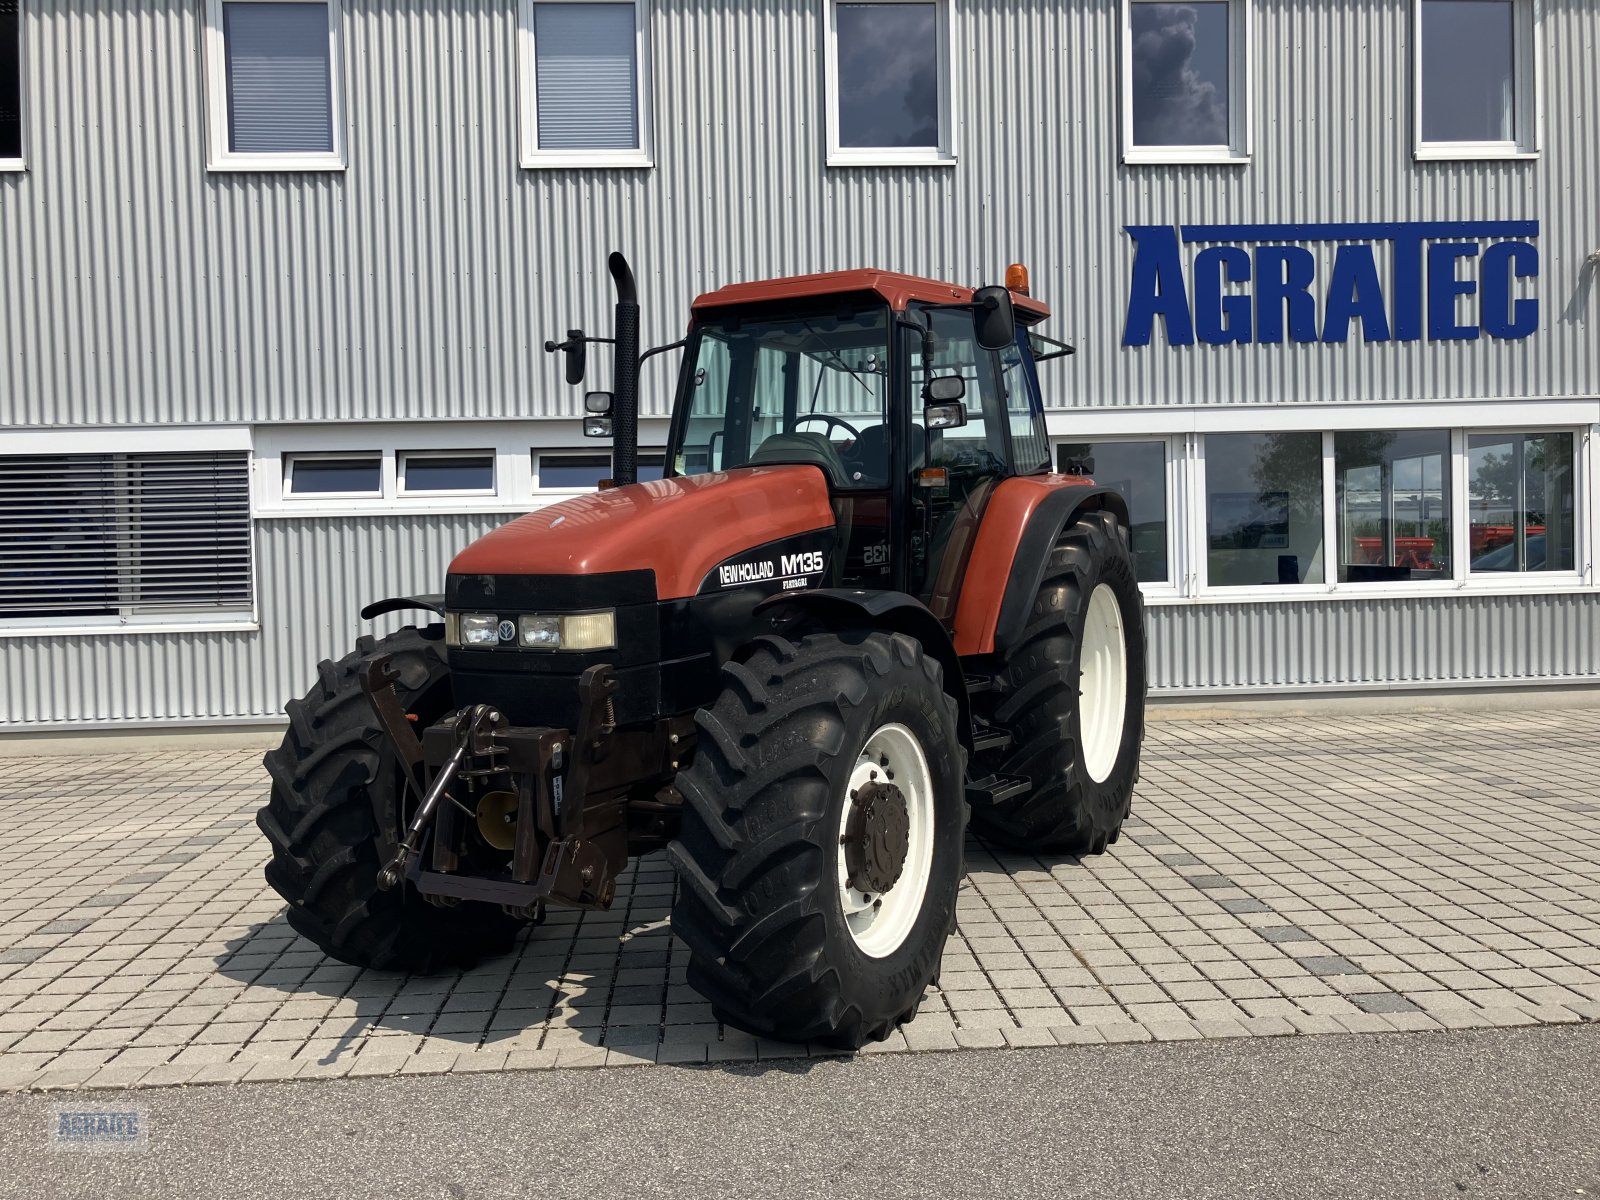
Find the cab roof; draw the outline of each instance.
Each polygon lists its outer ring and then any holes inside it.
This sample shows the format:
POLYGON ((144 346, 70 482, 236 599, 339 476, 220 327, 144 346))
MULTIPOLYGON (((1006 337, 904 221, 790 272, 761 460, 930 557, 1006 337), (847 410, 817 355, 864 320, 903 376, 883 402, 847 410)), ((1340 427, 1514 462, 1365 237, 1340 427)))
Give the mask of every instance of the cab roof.
MULTIPOLYGON (((877 294, 895 310, 902 311, 913 301, 949 304, 971 303, 974 289, 910 275, 874 269, 856 269, 774 279, 728 285, 698 297, 692 304, 693 313, 700 314, 722 308, 795 299, 812 299, 834 295, 877 294)), ((1035 298, 1012 292, 1013 303, 1019 322, 1030 326, 1051 315, 1048 306, 1035 298)))

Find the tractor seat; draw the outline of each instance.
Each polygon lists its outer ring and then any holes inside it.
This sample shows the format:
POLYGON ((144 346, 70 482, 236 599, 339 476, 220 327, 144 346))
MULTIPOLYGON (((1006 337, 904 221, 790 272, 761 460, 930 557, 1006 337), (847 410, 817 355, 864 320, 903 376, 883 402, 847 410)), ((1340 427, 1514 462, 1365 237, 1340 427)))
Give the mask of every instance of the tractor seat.
POLYGON ((749 466, 787 464, 816 465, 824 471, 835 485, 848 485, 848 472, 836 448, 823 434, 812 432, 775 433, 764 439, 747 461, 749 466))

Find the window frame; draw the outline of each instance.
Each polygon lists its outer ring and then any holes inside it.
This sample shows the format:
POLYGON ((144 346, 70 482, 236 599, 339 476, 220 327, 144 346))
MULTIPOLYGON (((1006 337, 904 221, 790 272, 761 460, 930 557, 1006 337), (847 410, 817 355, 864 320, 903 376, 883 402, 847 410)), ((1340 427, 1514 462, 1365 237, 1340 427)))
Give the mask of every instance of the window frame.
POLYGON ((208 145, 207 171, 216 172, 342 172, 347 168, 346 149, 342 0, 206 0, 204 32, 208 145), (225 3, 326 3, 329 23, 330 115, 332 130, 332 150, 327 152, 265 153, 234 152, 229 146, 229 105, 223 8, 225 3))
MULTIPOLYGON (((591 486, 547 486, 542 483, 544 459, 606 458, 608 472, 612 456, 609 448, 601 449, 577 447, 536 446, 530 448, 529 460, 531 468, 530 491, 534 497, 564 498, 592 494, 596 489, 591 486)), ((640 445, 636 456, 639 461, 660 459, 662 469, 666 466, 666 446, 650 446, 640 445)))
POLYGON ((1122 34, 1120 96, 1122 135, 1122 162, 1127 165, 1248 165, 1253 154, 1253 118, 1255 87, 1255 37, 1254 0, 1225 0, 1229 5, 1229 140, 1226 146, 1141 146, 1134 141, 1134 117, 1132 56, 1132 11, 1135 4, 1177 2, 1173 0, 1121 0, 1122 34))
POLYGON ((1147 443, 1160 445, 1163 453, 1166 511, 1164 519, 1167 563, 1167 578, 1163 581, 1140 581, 1139 586, 1145 598, 1179 598, 1183 593, 1183 582, 1187 572, 1187 550, 1177 515, 1185 477, 1185 440, 1183 436, 1148 432, 1128 434, 1059 434, 1049 430, 1048 435, 1051 449, 1051 473, 1060 474, 1060 449, 1067 444, 1090 443, 1147 443))
POLYGON ((954 0, 823 0, 824 94, 827 167, 954 166, 959 157, 956 149, 953 58, 956 39, 954 0), (840 3, 881 4, 933 4, 936 10, 937 56, 939 95, 939 141, 935 147, 904 148, 843 147, 840 142, 839 79, 837 12, 840 3))
POLYGON ((360 450, 345 450, 293 451, 282 455, 281 475, 282 495, 285 504, 297 505, 328 500, 348 500, 379 499, 385 497, 384 474, 384 456, 381 450, 368 447, 360 450), (379 469, 379 486, 377 490, 359 491, 297 491, 294 487, 294 472, 298 463, 312 461, 348 460, 359 459, 373 459, 379 469))
MULTIPOLYGON (((245 452, 249 477, 256 475, 252 431, 248 426, 217 426, 67 430, 26 429, 9 432, 0 451, 2 456, 65 455, 121 455, 245 452)), ((130 613, 99 615, 65 614, 55 617, 0 617, 0 639, 95 636, 135 633, 260 632, 259 538, 256 524, 254 479, 246 478, 250 494, 249 563, 251 604, 248 609, 205 611, 130 613)))
POLYGON ((1507 401, 1484 398, 1448 402, 1298 405, 1266 411, 1249 406, 1220 406, 1202 411, 1181 412, 1159 406, 1117 410, 1098 408, 1048 410, 1047 423, 1053 448, 1064 442, 1170 439, 1168 509, 1171 584, 1163 588, 1140 584, 1151 605, 1307 602, 1341 600, 1582 593, 1600 592, 1600 399, 1539 399, 1507 401), (1210 586, 1207 579, 1207 538, 1203 439, 1207 434, 1292 432, 1314 432, 1322 435, 1324 583, 1242 587, 1210 586), (1340 583, 1336 577, 1337 530, 1334 436, 1335 432, 1386 430, 1449 430, 1451 491, 1451 575, 1437 579, 1340 583), (1472 573, 1467 566, 1469 538, 1467 438, 1475 434, 1553 432, 1574 435, 1574 571, 1472 573))
POLYGON ((28 170, 30 78, 28 55, 27 20, 27 0, 18 0, 17 18, 18 22, 18 89, 19 151, 17 157, 0 157, 0 173, 19 173, 28 170))
POLYGON ((653 64, 651 54, 651 0, 517 0, 517 60, 519 144, 519 164, 524 170, 581 168, 653 169, 653 64), (534 10, 539 3, 602 4, 633 4, 635 19, 635 81, 639 146, 635 149, 541 149, 538 143, 537 68, 534 28, 534 10))
POLYGON ((499 467, 498 456, 494 448, 461 449, 455 448, 436 450, 419 447, 408 447, 396 451, 396 497, 406 499, 445 497, 497 496, 498 492, 499 467), (409 459, 432 459, 489 460, 490 484, 485 488, 412 489, 407 483, 409 459))
POLYGON ((1509 141, 1430 142, 1424 139, 1423 116, 1423 11, 1425 0, 1412 0, 1411 40, 1413 161, 1447 161, 1492 160, 1523 161, 1537 160, 1542 154, 1543 108, 1543 50, 1539 34, 1543 13, 1542 0, 1511 0, 1514 6, 1513 53, 1513 114, 1514 138, 1509 141))

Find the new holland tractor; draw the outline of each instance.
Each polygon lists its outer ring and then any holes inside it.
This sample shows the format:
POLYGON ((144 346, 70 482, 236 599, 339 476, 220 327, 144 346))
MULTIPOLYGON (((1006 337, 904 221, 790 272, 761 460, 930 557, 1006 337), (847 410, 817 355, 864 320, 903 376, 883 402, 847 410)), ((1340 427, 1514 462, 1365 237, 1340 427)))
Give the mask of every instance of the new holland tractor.
POLYGON ((678 876, 671 929, 690 949, 688 977, 724 1022, 764 1035, 857 1048, 914 1016, 953 929, 968 821, 986 842, 1035 853, 1098 854, 1118 838, 1138 771, 1146 687, 1144 622, 1123 498, 1087 478, 1052 473, 1036 363, 1071 351, 1034 331, 1049 313, 1014 266, 1004 287, 968 288, 870 269, 727 286, 697 298, 685 340, 641 354, 635 283, 624 259, 611 255, 617 314, 613 339, 572 330, 560 344, 569 384, 582 382, 589 344, 613 344, 613 391, 585 394, 585 434, 613 438, 613 478, 594 493, 535 510, 465 547, 449 566, 441 594, 379 600, 362 617, 418 609, 424 622, 358 645, 287 708, 289 731, 265 760, 273 786, 257 821, 272 845, 266 879, 286 899, 289 924, 335 959, 412 973, 463 967, 502 951, 550 906, 606 909, 629 858, 664 848, 678 876), (636 483, 640 362, 665 350, 682 352, 663 479, 636 483))

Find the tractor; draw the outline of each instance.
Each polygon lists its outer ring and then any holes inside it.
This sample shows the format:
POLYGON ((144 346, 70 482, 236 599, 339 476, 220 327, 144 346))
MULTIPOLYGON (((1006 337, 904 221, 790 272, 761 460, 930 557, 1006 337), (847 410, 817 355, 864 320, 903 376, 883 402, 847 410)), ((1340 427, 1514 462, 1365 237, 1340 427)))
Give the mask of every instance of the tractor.
POLYGON ((265 756, 272 792, 257 821, 272 846, 265 877, 285 900, 290 925, 332 957, 369 968, 416 972, 463 967, 504 951, 551 907, 607 909, 630 857, 664 849, 677 875, 671 930, 689 949, 688 979, 724 1023, 781 1040, 857 1048, 914 1017, 954 929, 968 823, 987 843, 1030 853, 1099 854, 1119 836, 1136 778, 1145 722, 1145 625, 1123 496, 1083 475, 1053 474, 1036 365, 1073 351, 1034 329, 1049 314, 1015 264, 1001 286, 967 288, 885 271, 853 270, 726 286, 695 299, 685 339, 641 353, 637 291, 627 261, 613 253, 614 337, 574 331, 544 347, 564 356, 568 384, 582 383, 590 344, 612 345, 613 391, 584 394, 584 434, 612 439, 612 476, 596 492, 538 509, 484 536, 454 557, 439 593, 370 603, 362 618, 415 609, 428 617, 320 665, 317 685, 288 706, 284 742, 265 756), (663 478, 637 482, 640 365, 651 355, 681 353, 663 478))

